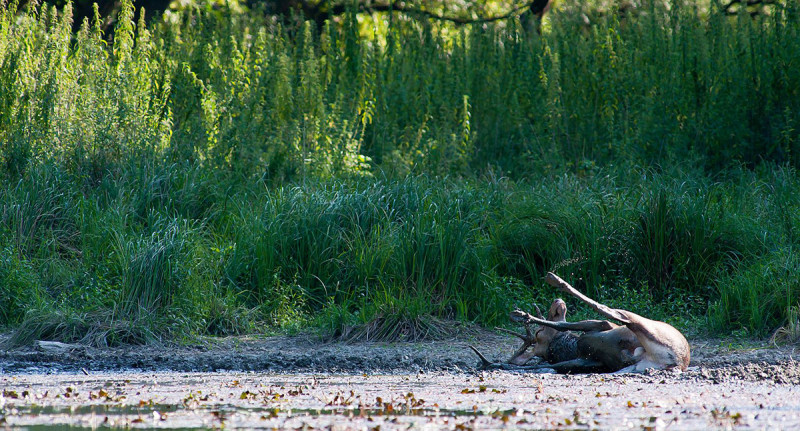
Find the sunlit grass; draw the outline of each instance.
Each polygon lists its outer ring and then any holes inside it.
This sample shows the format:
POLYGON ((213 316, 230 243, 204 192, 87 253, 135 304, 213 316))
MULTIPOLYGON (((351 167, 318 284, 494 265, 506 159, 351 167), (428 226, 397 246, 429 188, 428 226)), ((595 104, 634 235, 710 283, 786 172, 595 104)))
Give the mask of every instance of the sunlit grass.
POLYGON ((514 24, 442 30, 431 23, 397 18, 383 27, 381 44, 359 38, 358 24, 348 17, 319 29, 310 23, 294 26, 248 12, 187 10, 171 23, 133 24, 130 1, 125 3, 111 44, 97 22, 87 22, 76 36, 70 33, 69 12, 44 7, 21 12, 0 8, 0 325, 18 329, 17 342, 53 338, 101 345, 312 327, 342 339, 446 337, 450 320, 504 325, 513 305, 548 304, 556 294, 541 283, 545 271, 556 271, 591 296, 681 325, 706 317, 712 331, 745 330, 758 337, 797 321, 797 289, 790 276, 796 265, 800 186, 796 172, 800 108, 800 52, 800 16, 793 3, 757 19, 723 16, 685 6, 646 2, 635 14, 597 16, 588 28, 565 13, 553 13, 542 36, 527 33, 514 24))

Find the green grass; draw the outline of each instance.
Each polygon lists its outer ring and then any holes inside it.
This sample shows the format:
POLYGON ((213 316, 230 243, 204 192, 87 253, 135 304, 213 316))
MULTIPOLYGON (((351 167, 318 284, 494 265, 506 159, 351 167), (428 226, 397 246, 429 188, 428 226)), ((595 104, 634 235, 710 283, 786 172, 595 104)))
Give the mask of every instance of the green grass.
POLYGON ((71 35, 68 12, 45 7, 18 13, 9 5, 0 6, 0 326, 16 330, 15 343, 47 338, 103 345, 189 339, 196 336, 313 329, 342 340, 405 339, 445 335, 452 319, 488 325, 506 324, 513 305, 547 304, 557 295, 541 283, 545 271, 556 271, 592 297, 672 322, 683 329, 765 336, 782 326, 797 328, 798 293, 796 285, 800 183, 796 170, 800 127, 800 13, 792 3, 758 19, 699 13, 694 7, 645 2, 637 15, 598 17, 590 28, 578 26, 567 13, 553 13, 541 36, 526 34, 514 23, 458 28, 395 16, 372 38, 368 27, 349 15, 325 26, 281 24, 260 14, 191 9, 160 23, 133 25, 131 5, 126 1, 111 43, 93 21, 71 35))
MULTIPOLYGON (((540 182, 446 180, 422 176, 397 179, 308 180, 303 186, 266 187, 262 181, 232 189, 206 173, 184 171, 174 176, 174 165, 150 171, 169 190, 194 177, 215 201, 195 219, 178 215, 185 209, 168 204, 140 208, 153 191, 139 182, 119 183, 113 195, 102 189, 60 196, 62 207, 76 208, 68 223, 52 223, 37 230, 32 241, 40 247, 5 249, 2 261, 4 324, 44 336, 103 344, 311 328, 345 339, 367 337, 365 323, 389 325, 373 331, 393 339, 445 332, 440 320, 455 319, 489 325, 507 324, 507 313, 514 305, 547 304, 558 295, 541 282, 544 271, 556 271, 593 297, 683 326, 708 326, 716 334, 739 328, 761 337, 786 324, 798 297, 791 277, 796 265, 793 212, 784 212, 794 203, 783 199, 800 192, 795 172, 785 167, 740 172, 721 182, 698 174, 640 172, 610 175, 544 177, 540 182), (57 246, 64 225, 73 226, 72 250, 57 246), (775 187, 784 187, 785 197, 776 197, 775 187)), ((0 206, 32 211, 38 208, 28 195, 6 193, 0 206)), ((8 218, 1 225, 10 240, 16 219, 8 218)), ((63 178, 64 186, 80 187, 80 179, 63 178)), ((57 167, 40 168, 57 177, 57 167)))
POLYGON ((793 66, 800 58, 800 19, 793 1, 758 19, 707 14, 681 2, 668 9, 661 2, 645 2, 635 15, 598 17, 592 27, 580 27, 569 13, 553 13, 542 37, 524 34, 513 21, 497 25, 454 28, 395 17, 376 29, 377 38, 359 37, 374 30, 348 16, 319 30, 310 23, 292 27, 254 13, 191 10, 149 27, 131 22, 130 4, 126 4, 110 45, 96 23, 87 22, 77 35, 70 35, 69 10, 57 15, 49 6, 20 15, 4 5, 0 19, 0 134, 5 172, 19 176, 31 162, 56 161, 93 184, 121 172, 127 163, 199 164, 248 179, 263 178, 276 185, 286 180, 368 174, 377 167, 387 172, 460 176, 489 170, 522 179, 549 169, 579 171, 598 166, 692 163, 717 173, 739 163, 751 168, 764 161, 797 165, 800 73, 793 66))

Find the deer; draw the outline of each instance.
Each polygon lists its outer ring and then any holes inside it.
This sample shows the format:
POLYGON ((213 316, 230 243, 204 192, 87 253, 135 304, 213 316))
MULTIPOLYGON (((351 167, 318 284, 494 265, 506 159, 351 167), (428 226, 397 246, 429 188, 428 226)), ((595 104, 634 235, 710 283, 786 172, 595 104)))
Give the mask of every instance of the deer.
MULTIPOLYGON (((549 363, 557 363, 577 358, 577 337, 573 332, 560 330, 545 326, 541 326, 532 334, 531 329, 531 323, 526 319, 517 320, 524 325, 526 334, 520 334, 514 331, 503 328, 494 329, 522 338, 523 343, 506 362, 511 365, 524 366, 535 357, 541 358, 549 363)), ((546 319, 542 315, 537 305, 534 304, 538 319, 554 322, 566 322, 567 305, 561 298, 553 300, 546 319)))
POLYGON ((470 346, 481 360, 483 369, 525 370, 569 374, 594 372, 641 373, 649 369, 677 369, 685 372, 690 362, 691 353, 688 342, 681 332, 667 323, 646 318, 627 310, 615 309, 599 303, 581 293, 555 274, 549 271, 544 279, 548 284, 577 298, 605 317, 622 325, 605 320, 586 320, 575 322, 566 322, 566 305, 560 298, 554 301, 548 313, 548 318, 544 319, 536 306, 538 318, 518 309, 511 312, 511 319, 526 326, 526 334, 505 330, 522 339, 523 344, 506 364, 489 362, 476 348, 470 346), (524 365, 535 355, 550 363, 530 366, 524 365), (529 325, 536 323, 540 328, 532 335, 529 325), (579 331, 582 335, 576 335, 571 331, 579 331), (532 351, 528 351, 530 346, 534 347, 532 351))

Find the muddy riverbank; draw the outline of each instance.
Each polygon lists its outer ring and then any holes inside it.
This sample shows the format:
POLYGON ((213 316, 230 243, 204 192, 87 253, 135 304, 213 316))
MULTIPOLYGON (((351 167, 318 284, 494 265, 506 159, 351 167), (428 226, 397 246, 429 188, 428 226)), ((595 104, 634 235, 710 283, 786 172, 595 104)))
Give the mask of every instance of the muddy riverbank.
MULTIPOLYGON (((76 345, 52 345, 41 344, 0 351, 0 372, 13 373, 129 371, 133 370, 148 371, 209 372, 226 371, 254 371, 276 373, 413 373, 421 371, 470 372, 479 361, 467 346, 473 345, 482 350, 491 360, 502 360, 508 357, 519 341, 507 335, 484 331, 451 340, 415 343, 323 343, 311 337, 240 337, 208 340, 188 346, 133 346, 101 349, 76 345)), ((692 344, 692 369, 686 373, 714 380, 732 378, 749 381, 771 381, 777 383, 800 384, 800 366, 797 361, 800 353, 797 345, 741 344, 718 340, 694 340, 692 344)))
POLYGON ((403 429, 411 427, 429 429, 592 429, 704 429, 711 428, 786 429, 800 427, 800 400, 795 393, 800 377, 796 346, 733 346, 727 341, 693 341, 693 361, 689 372, 655 372, 643 375, 597 375, 569 376, 473 371, 477 360, 467 345, 477 345, 491 358, 504 359, 517 343, 513 338, 488 332, 454 340, 425 343, 402 343, 326 344, 304 337, 236 338, 209 341, 192 346, 157 346, 104 349, 43 343, 0 353, 0 427, 39 430, 45 429, 115 427, 190 429, 208 428, 287 429, 403 429))

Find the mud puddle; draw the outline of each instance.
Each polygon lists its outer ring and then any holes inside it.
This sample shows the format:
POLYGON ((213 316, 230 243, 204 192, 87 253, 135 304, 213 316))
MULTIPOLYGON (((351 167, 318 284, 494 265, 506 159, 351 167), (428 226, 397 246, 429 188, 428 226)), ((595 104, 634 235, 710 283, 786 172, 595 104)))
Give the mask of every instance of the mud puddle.
POLYGON ((698 369, 682 374, 558 376, 518 374, 503 372, 481 373, 422 372, 392 375, 346 375, 278 374, 254 372, 183 373, 179 372, 112 372, 2 375, 1 379, 0 426, 18 429, 94 429, 101 427, 192 429, 218 428, 237 429, 307 429, 318 428, 345 429, 497 429, 502 428, 525 429, 705 429, 709 428, 780 429, 800 427, 800 403, 795 386, 772 381, 716 380, 703 377, 698 369))

